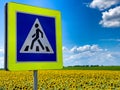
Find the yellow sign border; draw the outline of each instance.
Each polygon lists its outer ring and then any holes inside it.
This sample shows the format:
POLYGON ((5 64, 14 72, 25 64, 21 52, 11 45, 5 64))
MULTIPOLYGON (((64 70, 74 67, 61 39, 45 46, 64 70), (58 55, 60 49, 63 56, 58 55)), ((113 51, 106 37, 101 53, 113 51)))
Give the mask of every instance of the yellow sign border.
POLYGON ((8 2, 10 3, 7 3, 7 11, 6 15, 7 19, 7 28, 6 26, 7 31, 6 34, 7 32, 6 41, 7 39, 6 44, 7 42, 6 49, 7 47, 6 54, 6 65, 7 63, 6 68, 9 70, 30 70, 47 69, 61 69, 63 67, 62 56, 62 36, 61 19, 61 14, 60 12, 56 10, 52 10, 44 8, 43 8, 32 6, 21 4, 16 3, 12 2, 8 2), (16 38, 17 38, 16 31, 16 12, 19 12, 17 11, 30 14, 32 14, 45 16, 54 17, 55 19, 56 35, 56 46, 57 58, 57 62, 19 62, 19 64, 16 60, 16 53, 17 47, 16 43, 17 45, 16 38))

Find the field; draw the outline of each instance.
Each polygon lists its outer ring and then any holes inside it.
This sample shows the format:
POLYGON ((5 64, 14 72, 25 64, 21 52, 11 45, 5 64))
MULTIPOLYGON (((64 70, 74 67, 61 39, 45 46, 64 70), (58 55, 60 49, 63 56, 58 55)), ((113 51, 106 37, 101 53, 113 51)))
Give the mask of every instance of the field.
MULTIPOLYGON (((38 73, 38 90, 120 90, 120 71, 116 71, 100 70, 39 70, 38 73)), ((29 71, 13 72, 1 70, 0 73, 0 90, 33 90, 33 71, 29 71)))
POLYGON ((116 70, 114 71, 119 70, 120 70, 120 66, 90 66, 84 65, 86 66, 72 66, 64 67, 64 70, 116 70))

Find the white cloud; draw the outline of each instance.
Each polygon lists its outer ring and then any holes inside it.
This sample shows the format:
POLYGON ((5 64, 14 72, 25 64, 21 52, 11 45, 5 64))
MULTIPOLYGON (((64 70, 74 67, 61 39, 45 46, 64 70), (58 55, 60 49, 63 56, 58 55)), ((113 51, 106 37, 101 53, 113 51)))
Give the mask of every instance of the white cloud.
POLYGON ((68 49, 67 48, 63 46, 62 49, 64 52, 68 51, 68 49))
POLYGON ((111 41, 120 42, 120 39, 102 39, 99 41, 111 41))
POLYGON ((4 57, 0 57, 0 68, 4 68, 4 57))
POLYGON ((2 48, 0 48, 0 53, 4 53, 4 49, 2 48))
MULTIPOLYGON (((92 64, 97 65, 118 65, 119 64, 120 66, 119 62, 120 63, 118 60, 119 59, 114 56, 114 54, 113 56, 114 52, 104 51, 105 52, 97 53, 96 53, 94 57, 90 57, 90 60, 89 58, 88 62, 90 65, 92 64)), ((120 53, 119 54, 120 56, 120 53)))
POLYGON ((112 9, 111 9, 108 11, 103 12, 102 15, 102 19, 99 24, 100 24, 104 27, 120 27, 120 6, 116 7, 112 9))
POLYGON ((96 8, 100 10, 100 11, 104 10, 106 11, 102 12, 102 20, 98 23, 100 24, 104 27, 109 27, 107 28, 116 27, 120 27, 120 8, 119 3, 120 5, 120 0, 93 0, 89 5, 90 8, 96 8))
POLYGON ((89 7, 92 8, 98 8, 99 10, 103 10, 109 8, 113 5, 118 4, 120 1, 120 0, 94 0, 90 3, 89 7))
POLYGON ((78 53, 79 52, 88 51, 89 50, 91 46, 89 45, 86 45, 82 46, 81 48, 81 46, 77 48, 78 53))
POLYGON ((83 45, 85 46, 81 46, 77 47, 78 46, 73 47, 70 51, 72 52, 76 52, 76 53, 80 52, 91 51, 102 51, 101 47, 100 49, 98 45, 83 45))
POLYGON ((0 48, 0 68, 4 68, 4 49, 2 48, 0 48))
POLYGON ((97 45, 92 45, 90 49, 91 51, 95 51, 95 52, 99 51, 103 51, 103 49, 102 49, 97 45))
POLYGON ((65 66, 76 65, 120 65, 120 61, 119 60, 120 56, 120 52, 110 52, 109 50, 100 48, 98 45, 85 45, 83 46, 76 47, 78 46, 76 46, 70 49, 67 48, 68 51, 66 52, 63 51, 64 64, 65 66))

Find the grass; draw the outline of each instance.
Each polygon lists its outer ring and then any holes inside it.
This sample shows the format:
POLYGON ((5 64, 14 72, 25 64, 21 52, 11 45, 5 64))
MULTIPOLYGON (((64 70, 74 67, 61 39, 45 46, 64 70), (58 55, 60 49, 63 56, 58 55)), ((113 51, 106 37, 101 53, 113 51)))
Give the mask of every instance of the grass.
POLYGON ((65 70, 120 70, 120 66, 91 66, 93 67, 89 66, 70 66, 62 68, 65 70))
POLYGON ((0 68, 0 70, 5 70, 2 68, 0 68))
MULTIPOLYGON (((115 70, 119 71, 120 70, 120 66, 89 66, 85 65, 87 66, 71 66, 63 67, 62 71, 63 70, 115 70)), ((0 68, 0 70, 5 70, 2 68, 0 68)))

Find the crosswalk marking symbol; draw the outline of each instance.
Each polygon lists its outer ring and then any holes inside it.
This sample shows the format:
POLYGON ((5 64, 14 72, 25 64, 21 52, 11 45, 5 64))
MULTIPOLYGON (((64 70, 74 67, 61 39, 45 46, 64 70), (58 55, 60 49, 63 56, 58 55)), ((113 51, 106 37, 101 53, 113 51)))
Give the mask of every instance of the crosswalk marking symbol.
POLYGON ((24 42, 24 43, 20 51, 20 53, 54 53, 54 52, 49 42, 43 29, 38 19, 39 18, 37 18, 34 23, 25 41, 24 42))

